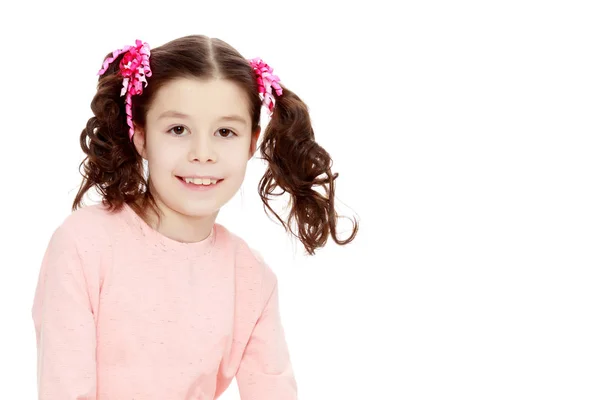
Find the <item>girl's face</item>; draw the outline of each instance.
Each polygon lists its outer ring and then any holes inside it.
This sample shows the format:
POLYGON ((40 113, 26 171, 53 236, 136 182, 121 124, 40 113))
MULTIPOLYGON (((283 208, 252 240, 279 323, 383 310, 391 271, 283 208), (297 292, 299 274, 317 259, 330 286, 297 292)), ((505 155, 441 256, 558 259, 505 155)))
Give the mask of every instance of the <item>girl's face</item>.
POLYGON ((251 122, 246 95, 237 85, 229 81, 217 79, 205 80, 181 78, 164 85, 157 93, 147 115, 145 132, 135 131, 134 142, 139 153, 147 160, 153 194, 160 208, 165 206, 174 211, 189 217, 203 217, 213 215, 236 194, 242 183, 245 175, 247 162, 254 153, 260 129, 251 133, 251 122), (220 181, 204 187, 200 181, 200 177, 211 177, 220 181), (188 181, 195 178, 194 183, 188 181))

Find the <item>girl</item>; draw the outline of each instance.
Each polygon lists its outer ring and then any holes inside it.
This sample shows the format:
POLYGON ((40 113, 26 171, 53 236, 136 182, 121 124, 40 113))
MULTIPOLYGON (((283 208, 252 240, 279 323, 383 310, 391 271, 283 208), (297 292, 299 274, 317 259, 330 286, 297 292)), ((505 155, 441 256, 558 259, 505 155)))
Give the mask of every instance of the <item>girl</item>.
POLYGON ((296 400, 297 387, 279 314, 277 277, 257 252, 215 220, 221 207, 232 198, 242 184, 247 163, 257 148, 261 105, 266 106, 271 117, 259 147, 268 167, 258 186, 263 205, 276 215, 267 202, 277 186, 290 194, 292 208, 286 223, 277 215, 287 232, 295 222, 298 237, 310 255, 325 244, 329 236, 341 246, 353 240, 359 227, 355 219, 350 237, 342 241, 337 235, 334 202, 334 181, 329 154, 315 142, 307 107, 293 92, 281 85, 269 66, 259 59, 247 60, 225 42, 203 36, 185 36, 150 51, 148 44, 140 41, 106 56, 91 106, 93 113, 79 139, 86 156, 82 164, 83 181, 73 204, 73 213, 55 230, 43 259, 32 310, 37 342, 39 399, 137 400, 218 399, 235 377, 242 400, 296 400), (102 196, 102 204, 82 206, 83 196, 94 187, 102 196), (314 185, 325 188, 325 196, 313 189, 314 185))

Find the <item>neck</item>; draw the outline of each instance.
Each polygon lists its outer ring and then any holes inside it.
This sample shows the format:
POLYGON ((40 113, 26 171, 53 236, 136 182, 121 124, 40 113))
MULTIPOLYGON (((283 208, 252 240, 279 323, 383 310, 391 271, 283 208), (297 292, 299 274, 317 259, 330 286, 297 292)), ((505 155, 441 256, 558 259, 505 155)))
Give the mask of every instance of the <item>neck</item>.
POLYGON ((208 238, 218 215, 218 211, 212 214, 204 216, 191 216, 183 214, 170 208, 158 201, 156 202, 161 213, 160 220, 154 212, 146 212, 144 218, 147 224, 161 234, 173 240, 184 243, 193 243, 202 241, 208 238))

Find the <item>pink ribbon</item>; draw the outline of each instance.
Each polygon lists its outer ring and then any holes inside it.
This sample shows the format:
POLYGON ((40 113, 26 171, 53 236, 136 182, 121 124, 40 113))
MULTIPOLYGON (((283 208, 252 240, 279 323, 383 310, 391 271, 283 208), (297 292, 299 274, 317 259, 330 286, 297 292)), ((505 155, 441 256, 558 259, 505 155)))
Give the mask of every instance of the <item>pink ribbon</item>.
POLYGON ((130 139, 133 137, 134 131, 132 120, 131 101, 131 96, 141 94, 144 87, 148 85, 146 77, 153 76, 149 65, 150 51, 149 44, 136 39, 136 46, 126 46, 122 49, 113 51, 112 56, 106 59, 97 75, 101 75, 105 73, 109 65, 121 54, 125 53, 119 65, 120 72, 123 77, 123 85, 120 96, 126 96, 126 105, 127 123, 129 127, 129 135, 130 139))
POLYGON ((248 61, 253 68, 257 77, 257 81, 259 88, 259 93, 263 95, 263 105, 268 109, 271 114, 275 103, 275 98, 273 94, 273 88, 278 96, 282 96, 283 90, 279 84, 280 78, 273 74, 273 69, 260 58, 255 58, 248 61))

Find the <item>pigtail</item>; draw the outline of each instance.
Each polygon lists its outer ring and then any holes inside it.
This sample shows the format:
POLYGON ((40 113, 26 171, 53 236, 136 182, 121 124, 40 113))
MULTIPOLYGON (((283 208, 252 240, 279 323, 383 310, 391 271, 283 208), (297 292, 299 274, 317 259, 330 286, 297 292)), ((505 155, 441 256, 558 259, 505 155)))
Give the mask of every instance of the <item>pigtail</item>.
POLYGON ((89 119, 80 136, 80 146, 86 156, 80 165, 80 172, 83 177, 80 187, 72 206, 73 211, 82 206, 84 196, 90 189, 95 188, 102 197, 102 202, 112 210, 120 208, 125 203, 133 202, 146 192, 145 181, 143 175, 142 158, 137 152, 129 137, 124 98, 120 94, 123 83, 123 77, 118 74, 118 66, 123 54, 114 61, 105 73, 98 80, 97 91, 91 103, 91 108, 94 116, 89 119))
POLYGON ((358 222, 354 218, 352 233, 347 239, 342 240, 338 237, 337 228, 338 215, 334 207, 335 181, 339 174, 331 171, 332 160, 328 152, 316 142, 307 106, 296 94, 282 85, 283 93, 276 100, 271 119, 265 130, 263 139, 259 147, 263 159, 268 162, 268 167, 258 186, 260 196, 265 208, 274 214, 287 231, 291 231, 303 244, 308 254, 314 255, 316 249, 325 246, 329 236, 339 245, 346 245, 355 238, 358 228, 358 222), (286 224, 268 203, 269 197, 283 194, 274 192, 278 186, 290 195, 291 208, 286 224), (291 228, 292 221, 297 226, 298 234, 294 233, 291 228), (324 194, 320 193, 317 188, 324 189, 324 194))

